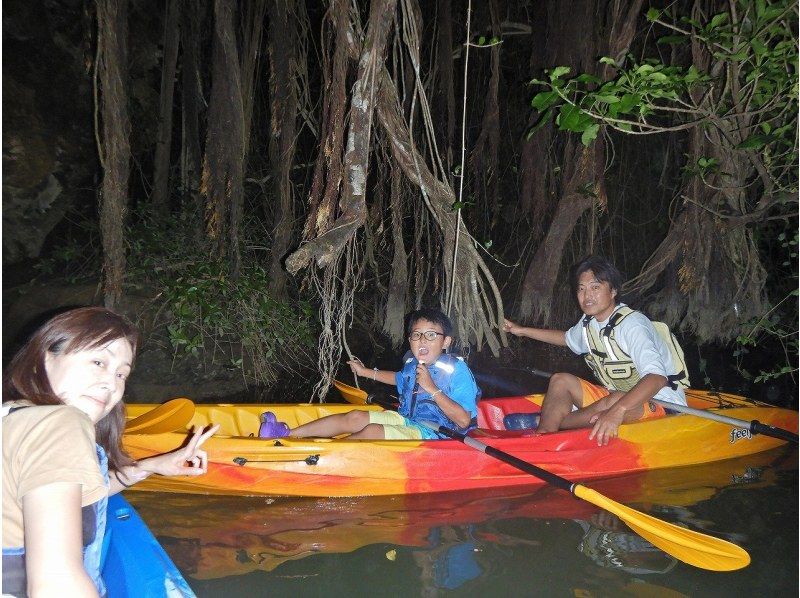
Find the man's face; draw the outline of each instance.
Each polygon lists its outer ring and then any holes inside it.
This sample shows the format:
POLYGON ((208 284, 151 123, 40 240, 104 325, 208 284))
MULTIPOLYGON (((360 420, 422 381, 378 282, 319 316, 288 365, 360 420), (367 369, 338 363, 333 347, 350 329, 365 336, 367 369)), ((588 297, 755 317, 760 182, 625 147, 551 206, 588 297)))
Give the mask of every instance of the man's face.
POLYGON ((577 297, 580 307, 584 314, 595 317, 599 321, 604 321, 612 314, 616 305, 615 300, 617 293, 615 289, 612 289, 608 282, 601 282, 597 280, 593 272, 590 270, 583 273, 579 276, 577 288, 577 297))

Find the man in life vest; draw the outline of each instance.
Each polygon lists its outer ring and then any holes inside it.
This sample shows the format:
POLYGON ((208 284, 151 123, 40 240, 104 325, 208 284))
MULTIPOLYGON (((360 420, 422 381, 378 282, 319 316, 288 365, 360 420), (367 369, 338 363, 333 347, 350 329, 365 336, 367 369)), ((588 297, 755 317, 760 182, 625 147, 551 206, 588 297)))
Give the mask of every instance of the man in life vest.
POLYGON ((652 397, 686 406, 684 390, 688 385, 688 377, 680 348, 668 330, 657 331, 656 326, 647 317, 618 301, 618 292, 622 285, 622 276, 615 266, 605 259, 591 255, 576 266, 573 279, 573 288, 584 317, 567 331, 524 327, 505 319, 503 329, 515 335, 570 348, 573 352, 584 356, 601 385, 594 384, 569 373, 556 373, 551 377, 542 407, 538 431, 544 433, 591 426, 590 438, 596 438, 599 445, 604 445, 617 435, 620 424, 665 415, 663 407, 651 401, 652 397))

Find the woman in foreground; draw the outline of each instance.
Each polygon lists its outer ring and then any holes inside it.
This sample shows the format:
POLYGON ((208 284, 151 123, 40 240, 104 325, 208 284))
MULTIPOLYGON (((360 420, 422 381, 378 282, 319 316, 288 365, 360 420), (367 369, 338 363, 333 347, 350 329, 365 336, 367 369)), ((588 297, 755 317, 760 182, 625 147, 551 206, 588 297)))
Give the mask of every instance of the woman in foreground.
POLYGON ((121 442, 126 418, 122 398, 140 337, 137 330, 123 317, 102 307, 83 307, 57 315, 37 330, 9 364, 3 380, 3 563, 3 593, 18 596, 104 596, 105 588, 99 569, 108 497, 152 475, 203 475, 207 469, 206 453, 199 448, 219 427, 197 431, 184 448, 135 462, 123 450, 121 442))

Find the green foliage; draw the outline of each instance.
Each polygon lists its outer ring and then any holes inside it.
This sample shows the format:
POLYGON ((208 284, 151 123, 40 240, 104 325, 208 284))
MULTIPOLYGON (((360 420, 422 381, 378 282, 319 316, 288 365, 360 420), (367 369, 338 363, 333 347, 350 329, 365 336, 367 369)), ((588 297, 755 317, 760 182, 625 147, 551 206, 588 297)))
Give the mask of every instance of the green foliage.
POLYGON ((480 35, 471 45, 482 48, 501 44, 502 42, 501 38, 494 36, 488 38, 484 35, 480 35))
POLYGON ((245 267, 237 279, 229 277, 224 266, 211 262, 200 262, 183 270, 177 278, 164 277, 163 281, 162 306, 169 310, 171 317, 167 327, 170 342, 176 354, 201 356, 206 360, 221 362, 231 369, 241 370, 247 380, 266 386, 272 385, 281 370, 294 369, 298 363, 306 360, 308 351, 315 346, 314 323, 314 311, 308 303, 300 303, 298 309, 275 299, 268 294, 269 282, 267 273, 257 265, 245 267))
POLYGON ((728 11, 713 15, 705 24, 671 13, 672 8, 663 10, 649 8, 647 20, 664 26, 670 34, 658 38, 657 44, 690 44, 693 40, 705 45, 714 60, 708 72, 703 72, 695 65, 672 65, 655 58, 646 58, 638 62, 629 57, 627 66, 619 65, 610 57, 602 57, 598 62, 618 69, 613 79, 604 82, 590 73, 569 77, 570 67, 558 66, 547 72, 549 78, 530 82, 545 88, 533 97, 531 104, 543 117, 534 128, 539 127, 555 115, 559 129, 581 134, 581 141, 587 146, 595 139, 600 125, 606 125, 624 132, 655 133, 670 130, 672 121, 680 118, 697 121, 734 118, 744 113, 754 116, 751 133, 735 147, 740 150, 760 152, 781 181, 786 182, 786 167, 797 163, 796 135, 797 131, 797 52, 794 32, 797 16, 796 3, 786 0, 752 2, 739 0, 736 4, 739 19, 733 24, 728 11), (702 105, 699 99, 716 90, 726 89, 713 106, 702 105))

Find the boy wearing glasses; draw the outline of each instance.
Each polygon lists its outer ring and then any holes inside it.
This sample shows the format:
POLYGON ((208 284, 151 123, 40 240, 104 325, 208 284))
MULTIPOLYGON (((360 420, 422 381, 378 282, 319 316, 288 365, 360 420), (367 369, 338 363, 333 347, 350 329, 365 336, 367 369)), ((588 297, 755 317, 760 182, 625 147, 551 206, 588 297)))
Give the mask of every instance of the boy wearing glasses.
MULTIPOLYGON (((332 437, 348 433, 352 439, 437 439, 441 436, 421 423, 427 422, 465 433, 477 425, 477 402, 480 392, 464 359, 445 353, 452 341, 452 323, 442 312, 432 309, 421 309, 412 313, 409 318, 408 337, 411 349, 401 370, 397 372, 365 367, 357 358, 348 362, 354 374, 397 387, 401 402, 398 411, 370 411, 354 410, 347 413, 327 416, 290 430, 280 422, 269 423, 263 437, 332 437)), ((264 414, 268 420, 272 414, 264 414)))

